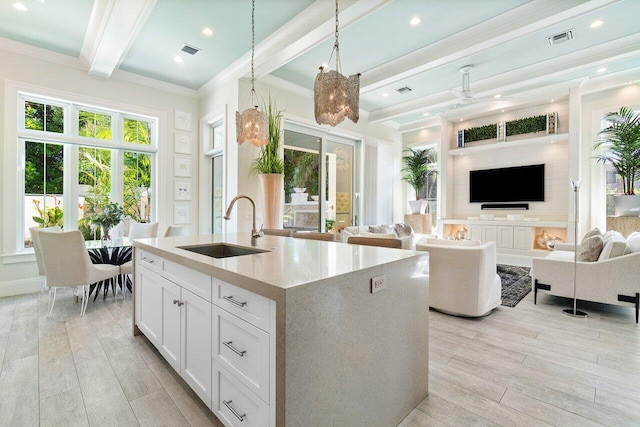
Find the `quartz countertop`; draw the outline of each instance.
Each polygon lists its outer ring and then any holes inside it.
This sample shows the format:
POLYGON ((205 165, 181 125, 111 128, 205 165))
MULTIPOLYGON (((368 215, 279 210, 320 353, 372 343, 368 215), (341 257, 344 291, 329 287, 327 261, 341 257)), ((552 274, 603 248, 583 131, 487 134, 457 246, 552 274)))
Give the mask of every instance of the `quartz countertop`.
POLYGON ((328 242, 277 236, 263 236, 258 239, 256 248, 269 251, 263 253, 218 259, 181 249, 180 246, 192 246, 216 243, 224 243, 251 248, 250 233, 229 233, 223 234, 169 237, 135 240, 133 246, 156 254, 172 261, 224 280, 241 277, 266 284, 282 290, 342 275, 412 257, 423 257, 426 263, 429 254, 422 252, 356 245, 337 242, 328 242))

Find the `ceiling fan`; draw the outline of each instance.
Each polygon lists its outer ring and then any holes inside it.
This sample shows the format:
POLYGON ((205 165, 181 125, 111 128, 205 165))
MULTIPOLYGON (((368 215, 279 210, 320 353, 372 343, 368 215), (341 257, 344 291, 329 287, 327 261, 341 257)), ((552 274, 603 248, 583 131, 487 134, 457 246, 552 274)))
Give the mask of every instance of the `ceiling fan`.
MULTIPOLYGON (((498 98, 490 97, 475 97, 470 88, 470 72, 473 68, 473 65, 465 65, 459 70, 462 75, 462 91, 454 89, 450 89, 451 93, 455 95, 458 99, 458 103, 453 106, 452 109, 478 102, 486 102, 497 101, 498 98)), ((510 97, 501 97, 500 100, 513 99, 510 97)))

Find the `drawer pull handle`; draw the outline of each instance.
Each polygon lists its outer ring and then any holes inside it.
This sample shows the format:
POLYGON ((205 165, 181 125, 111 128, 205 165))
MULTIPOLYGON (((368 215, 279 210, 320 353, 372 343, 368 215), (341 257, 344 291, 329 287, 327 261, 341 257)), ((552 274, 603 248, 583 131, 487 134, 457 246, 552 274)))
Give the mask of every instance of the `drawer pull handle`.
POLYGON ((180 301, 176 299, 174 299, 173 302, 174 305, 178 303, 180 301))
POLYGON ((233 342, 231 341, 223 341, 223 344, 230 349, 235 353, 241 357, 244 357, 245 353, 246 355, 246 350, 242 350, 242 351, 239 350, 232 345, 233 342))
POLYGON ((241 415, 231 406, 232 400, 226 401, 227 400, 223 400, 223 404, 242 422, 243 422, 245 417, 246 417, 246 413, 242 415, 241 415))
POLYGON ((244 307, 247 303, 245 302, 241 302, 237 301, 232 297, 234 296, 223 296, 223 299, 235 305, 240 307, 244 307))
POLYGON ((174 299, 173 302, 174 306, 176 303, 179 307, 185 304, 183 303, 185 302, 182 302, 176 299, 174 299))

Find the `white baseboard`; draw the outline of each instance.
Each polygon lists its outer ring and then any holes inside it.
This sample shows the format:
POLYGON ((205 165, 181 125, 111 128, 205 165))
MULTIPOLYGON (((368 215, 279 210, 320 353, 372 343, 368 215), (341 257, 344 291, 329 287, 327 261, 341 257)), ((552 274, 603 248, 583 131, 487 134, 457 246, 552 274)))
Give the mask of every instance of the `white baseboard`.
POLYGON ((41 290, 42 280, 39 276, 35 278, 25 279, 19 280, 0 282, 0 297, 4 297, 23 294, 29 293, 36 292, 41 290))

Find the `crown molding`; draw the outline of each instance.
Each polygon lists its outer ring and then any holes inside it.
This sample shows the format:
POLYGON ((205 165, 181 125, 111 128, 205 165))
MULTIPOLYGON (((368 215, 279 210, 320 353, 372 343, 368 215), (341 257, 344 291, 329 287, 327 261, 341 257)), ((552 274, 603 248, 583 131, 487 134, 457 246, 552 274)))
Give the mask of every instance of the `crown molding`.
POLYGON ((0 38, 0 49, 14 53, 47 61, 72 68, 84 70, 85 68, 80 60, 75 57, 40 48, 20 42, 4 38, 0 38))
POLYGON ((151 88, 195 99, 201 99, 201 98, 197 90, 192 89, 182 86, 133 73, 121 70, 116 70, 111 74, 111 79, 145 86, 151 88))

